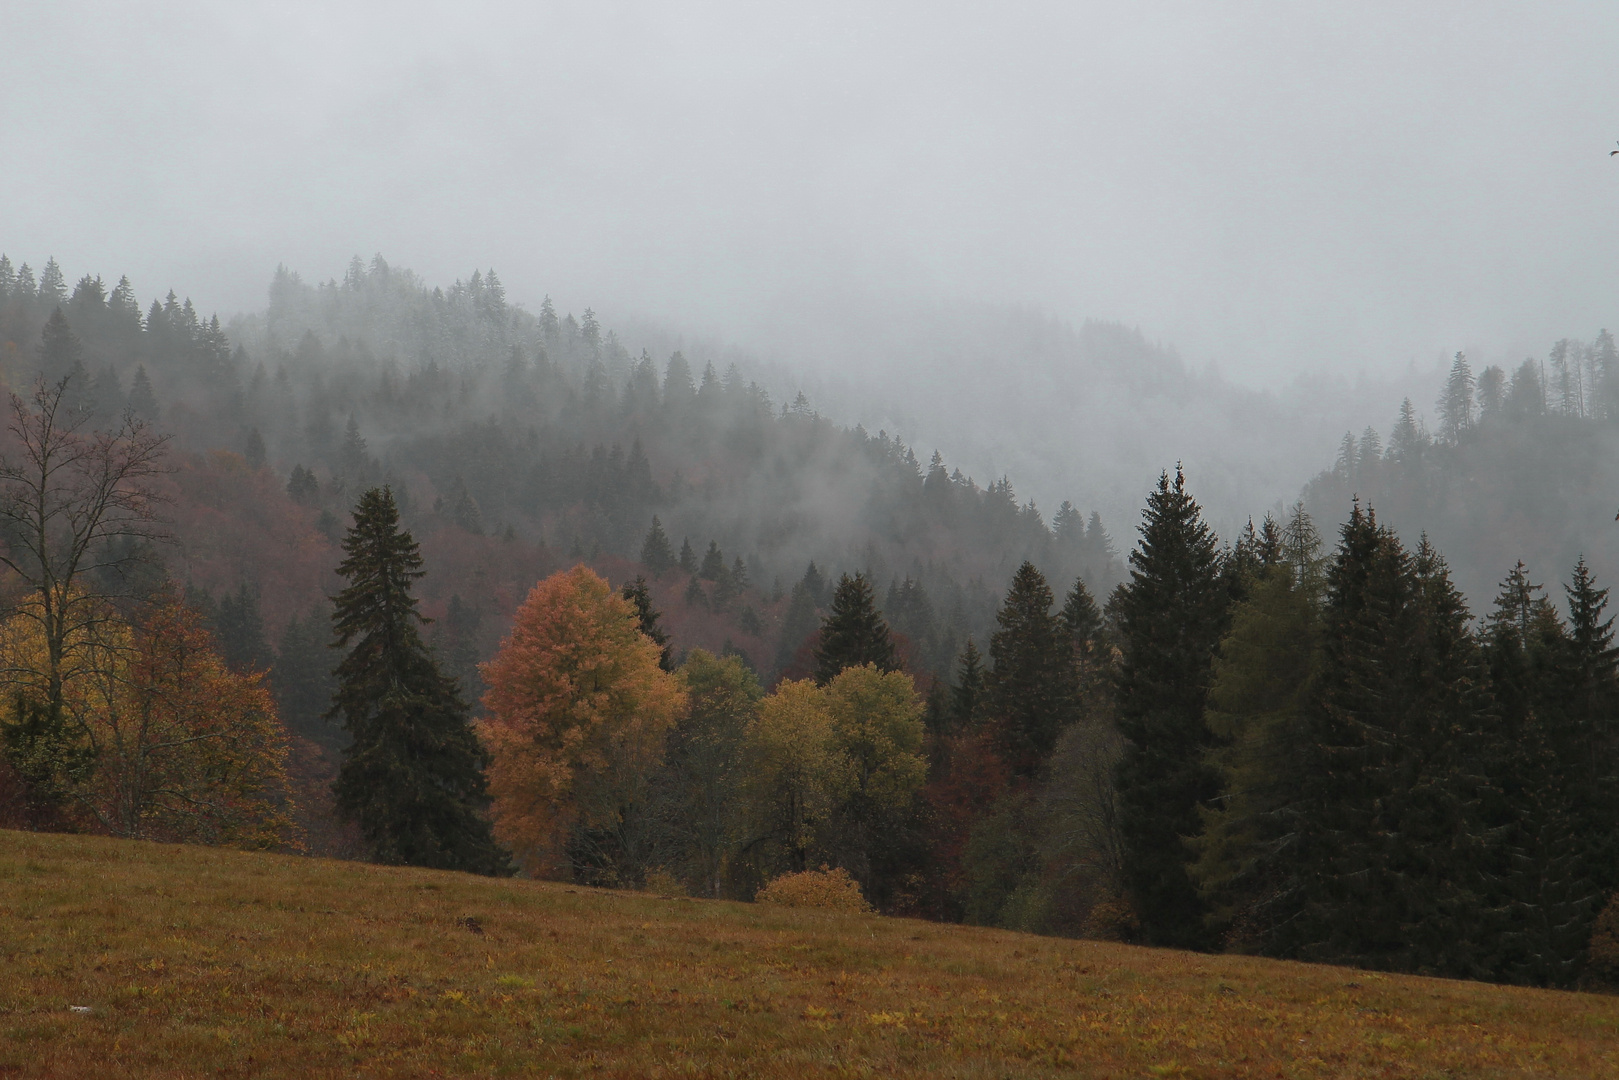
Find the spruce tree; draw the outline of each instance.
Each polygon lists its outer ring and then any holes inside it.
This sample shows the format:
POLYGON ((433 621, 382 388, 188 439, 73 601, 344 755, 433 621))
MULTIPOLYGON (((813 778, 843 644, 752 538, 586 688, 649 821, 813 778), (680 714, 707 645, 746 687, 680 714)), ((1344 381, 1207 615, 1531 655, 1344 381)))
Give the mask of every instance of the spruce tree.
POLYGON ((988 704, 996 724, 999 748, 1004 759, 1017 775, 1034 776, 1046 760, 1062 731, 1077 718, 1079 705, 1078 680, 1072 634, 1061 616, 1052 611, 1054 597, 1042 574, 1027 560, 1017 569, 1005 601, 997 613, 997 630, 992 634, 990 648, 992 667, 987 682, 988 704))
POLYGON ((413 583, 424 575, 419 547, 408 532, 401 532, 393 493, 386 487, 363 493, 341 547, 346 555, 337 572, 349 582, 336 598, 334 647, 348 651, 336 668, 337 688, 330 716, 341 719, 351 737, 334 789, 340 814, 358 825, 371 857, 378 862, 497 874, 509 873, 509 858, 492 837, 488 821, 480 813, 488 800, 483 773, 485 755, 468 723, 468 709, 452 679, 442 673, 422 639, 413 583))
POLYGON ((651 526, 643 542, 639 559, 651 572, 654 578, 661 576, 674 568, 678 564, 669 540, 658 517, 654 515, 651 526))
POLYGON ((157 422, 160 411, 151 382, 143 364, 138 366, 133 380, 128 402, 128 408, 136 417, 151 422, 157 422))
POLYGON ((1569 639, 1559 617, 1519 562, 1508 575, 1485 626, 1484 649, 1500 726, 1484 768, 1491 782, 1481 814, 1497 842, 1486 865, 1486 909, 1492 913, 1485 967, 1492 977, 1541 985, 1568 984, 1575 972, 1598 900, 1582 857, 1585 848, 1572 805, 1572 777, 1563 756, 1571 749, 1572 719, 1563 690, 1568 680, 1569 639))
POLYGON ((820 639, 815 650, 816 681, 824 686, 846 668, 873 664, 884 673, 899 670, 898 658, 886 623, 877 610, 874 591, 862 572, 851 576, 844 573, 835 589, 829 613, 821 626, 820 639))
MULTIPOLYGON (((1230 946, 1263 948, 1278 922, 1288 917, 1275 903, 1292 889, 1293 819, 1307 782, 1299 756, 1302 716, 1318 657, 1319 599, 1316 575, 1297 572, 1295 564, 1314 565, 1318 544, 1306 517, 1297 509, 1291 527, 1302 547, 1261 570, 1244 600, 1233 609, 1230 630, 1219 646, 1208 703, 1207 723, 1218 740, 1208 759, 1219 772, 1223 798, 1203 809, 1204 829, 1192 844, 1198 858, 1190 870, 1200 893, 1210 907, 1209 924, 1230 946)), ((1283 538, 1277 546, 1285 552, 1289 543, 1283 538)))
POLYGON ((1088 653, 1099 638, 1103 625, 1101 613, 1082 577, 1076 579, 1066 598, 1061 614, 1061 618, 1075 645, 1083 653, 1088 653))
POLYGON ((339 733, 328 721, 327 714, 331 707, 336 686, 332 671, 334 659, 329 643, 330 614, 318 608, 301 617, 294 616, 284 629, 270 680, 281 718, 290 730, 324 745, 335 746, 339 733))
POLYGON ((1227 627, 1230 590, 1223 577, 1217 542, 1178 469, 1173 480, 1163 474, 1144 511, 1140 543, 1130 555, 1131 578, 1118 593, 1116 615, 1121 656, 1117 680, 1118 726, 1128 742, 1117 771, 1125 880, 1145 937, 1152 943, 1180 947, 1205 947, 1204 905, 1186 871, 1190 854, 1183 840, 1199 831, 1199 808, 1218 794, 1218 777, 1204 756, 1214 742, 1203 718, 1216 648, 1227 627))
POLYGON ((1413 557, 1357 503, 1328 574, 1320 665, 1305 716, 1301 753, 1310 777, 1298 814, 1294 915, 1275 936, 1279 951, 1323 961, 1469 977, 1487 974, 1488 958, 1483 947, 1491 840, 1483 812, 1488 794, 1483 781, 1493 723, 1481 655, 1469 628, 1468 611, 1436 551, 1424 540, 1413 557))
POLYGON ((662 614, 653 607, 650 592, 645 578, 638 575, 633 582, 626 583, 621 590, 621 595, 632 604, 636 611, 640 632, 661 648, 659 667, 666 672, 672 672, 674 668, 669 635, 658 625, 662 614))
POLYGON ((222 657, 235 672, 269 671, 274 662, 274 655, 267 640, 260 610, 258 590, 242 582, 234 595, 228 593, 219 601, 212 621, 222 657))
POLYGON ((778 674, 789 668, 805 642, 817 629, 819 625, 817 600, 811 588, 802 580, 793 586, 783 619, 775 666, 778 674))
POLYGON ((689 538, 683 538, 682 546, 678 558, 678 565, 683 573, 693 575, 697 573, 699 564, 696 556, 689 542, 689 538))
MULTIPOLYGON (((1571 721, 1568 743, 1560 752, 1572 768, 1574 814, 1587 846, 1584 856, 1593 885, 1605 896, 1619 890, 1619 719, 1619 649, 1615 648, 1614 617, 1605 617, 1609 591, 1598 586, 1582 556, 1565 588, 1569 611, 1565 698, 1571 721)), ((1610 337, 1605 346, 1612 349, 1610 337)))
POLYGON ((718 582, 725 578, 728 573, 722 551, 716 541, 711 540, 708 549, 703 558, 699 572, 699 576, 706 580, 718 582))
POLYGON ((974 640, 969 637, 958 662, 956 681, 951 691, 950 710, 951 727, 955 731, 970 731, 975 728, 980 715, 986 690, 987 674, 979 651, 974 640))

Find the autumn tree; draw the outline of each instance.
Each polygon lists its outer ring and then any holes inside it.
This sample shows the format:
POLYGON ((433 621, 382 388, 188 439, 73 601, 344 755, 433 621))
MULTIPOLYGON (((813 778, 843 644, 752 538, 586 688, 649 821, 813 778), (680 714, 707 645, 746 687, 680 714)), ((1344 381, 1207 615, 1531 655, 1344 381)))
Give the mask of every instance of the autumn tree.
POLYGON ((657 780, 657 800, 667 861, 696 895, 720 896, 739 841, 737 808, 745 782, 742 748, 746 730, 756 715, 763 692, 755 675, 735 656, 717 657, 703 649, 694 649, 678 671, 688 693, 689 706, 669 734, 666 760, 657 780))
POLYGON ((525 868, 538 877, 578 876, 634 884, 643 872, 653 825, 647 814, 652 774, 663 758, 666 734, 687 707, 687 696, 678 678, 660 668, 660 647, 640 632, 637 609, 589 568, 581 565, 538 582, 515 614, 510 634, 482 670, 489 687, 482 733, 491 755, 490 779, 497 836, 510 845, 525 868))
POLYGON ((481 811, 487 799, 483 774, 484 754, 468 722, 468 710, 453 679, 442 672, 418 631, 423 620, 411 590, 424 573, 418 546, 410 534, 399 529, 398 512, 390 489, 373 488, 362 495, 342 546, 346 557, 337 570, 349 583, 338 595, 333 620, 338 648, 348 650, 335 669, 337 689, 331 715, 342 720, 351 737, 334 789, 340 813, 359 826, 373 860, 498 875, 507 870, 507 857, 494 840, 481 811))
POLYGON ((762 872, 803 870, 815 859, 834 860, 881 893, 884 870, 892 870, 898 833, 906 829, 926 776, 922 706, 909 676, 867 664, 841 671, 825 688, 808 681, 785 681, 760 704, 758 716, 748 727, 744 743, 752 833, 743 850, 753 854, 762 872))
POLYGON ((152 484, 161 472, 166 439, 130 413, 111 431, 86 431, 87 414, 69 407, 70 376, 54 383, 38 382, 29 398, 10 394, 9 444, 0 455, 0 562, 23 586, 26 602, 17 608, 19 617, 36 623, 42 649, 37 670, 6 672, 24 681, 30 699, 19 706, 30 721, 4 740, 11 754, 36 760, 68 759, 82 747, 84 732, 70 725, 64 698, 71 640, 88 636, 109 614, 101 595, 117 591, 150 556, 150 541, 160 537, 159 498, 152 484))
POLYGON ((740 849, 764 868, 801 872, 809 867, 828 819, 850 785, 851 764, 835 749, 832 718, 821 689, 809 680, 785 680, 760 705, 758 715, 746 728, 744 747, 747 780, 745 794, 751 823, 750 834, 740 849))
MULTIPOLYGON (((222 661, 198 615, 168 591, 133 625, 108 608, 97 621, 80 626, 66 642, 62 699, 64 714, 89 751, 65 777, 74 815, 97 830, 124 837, 267 848, 282 847, 296 839, 287 792, 286 739, 261 673, 236 674, 222 661)), ((48 684, 48 647, 39 618, 21 609, 0 628, 0 651, 10 671, 31 673, 33 685, 18 692, 22 700, 42 700, 48 684)))

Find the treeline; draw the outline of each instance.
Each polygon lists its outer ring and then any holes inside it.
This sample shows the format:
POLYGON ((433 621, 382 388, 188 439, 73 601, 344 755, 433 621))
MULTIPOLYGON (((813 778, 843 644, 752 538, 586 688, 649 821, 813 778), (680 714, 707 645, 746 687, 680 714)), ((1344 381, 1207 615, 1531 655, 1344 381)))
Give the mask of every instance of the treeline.
POLYGON ((1470 596, 1491 595, 1502 568, 1521 558, 1531 566, 1571 566, 1582 557, 1605 576, 1619 571, 1619 532, 1613 529, 1613 493, 1619 485, 1619 370, 1613 337, 1603 330, 1590 343, 1566 338, 1553 344, 1545 360, 1530 358, 1508 368, 1492 365, 1476 373, 1465 356, 1458 353, 1437 395, 1430 424, 1411 400, 1402 402, 1387 438, 1374 428, 1343 437, 1334 465, 1309 483, 1303 495, 1308 510, 1322 520, 1334 519, 1355 494, 1377 507, 1381 519, 1405 534, 1427 533, 1446 552, 1459 586, 1470 596))
MULTIPOLYGON (((222 327, 174 295, 142 311, 126 278, 110 288, 89 275, 70 287, 54 261, 39 276, 0 257, 0 338, 10 385, 74 373, 73 399, 106 423, 127 407, 175 435, 177 449, 234 451, 250 470, 272 469, 284 480, 289 516, 306 512, 327 544, 335 546, 356 494, 379 481, 392 485, 405 523, 426 540, 443 533, 504 540, 535 549, 531 564, 583 558, 603 566, 637 558, 654 515, 676 548, 688 541, 700 556, 713 543, 746 568, 745 596, 684 610, 689 587, 659 599, 680 635, 719 652, 728 637, 769 680, 801 650, 802 611, 789 620, 790 592, 812 561, 825 574, 860 569, 895 597, 915 664, 942 676, 966 636, 987 634, 999 584, 1026 558, 1062 580, 1084 575, 1094 591, 1111 589, 1123 571, 1099 516, 1065 504, 1048 518, 1003 478, 983 485, 885 434, 844 428, 817 414, 803 397, 777 404, 736 366, 633 352, 589 310, 577 319, 544 301, 536 314, 509 303, 493 271, 439 290, 379 259, 351 265, 343 280, 309 286, 285 269, 276 273, 266 311, 222 327)), ((287 621, 319 606, 319 591, 301 582, 293 603, 276 568, 243 567, 201 576, 216 595, 246 586, 276 593, 265 636, 277 647, 287 621)), ((459 600, 476 621, 474 650, 487 659, 512 609, 495 587, 468 583, 459 600)), ((182 549, 200 529, 229 528, 216 519, 192 527, 189 492, 181 491, 176 518, 182 549)))

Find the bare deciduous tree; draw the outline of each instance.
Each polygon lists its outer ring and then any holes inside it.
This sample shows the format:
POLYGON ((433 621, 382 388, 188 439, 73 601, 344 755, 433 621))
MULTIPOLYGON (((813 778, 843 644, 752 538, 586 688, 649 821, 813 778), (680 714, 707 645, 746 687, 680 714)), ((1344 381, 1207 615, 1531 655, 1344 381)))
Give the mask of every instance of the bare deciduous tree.
MULTIPOLYGON (((90 415, 70 405, 70 376, 55 382, 39 381, 29 398, 11 393, 8 444, 0 452, 0 565, 10 571, 22 595, 16 612, 36 621, 44 651, 44 671, 4 670, 0 675, 18 699, 31 699, 12 722, 27 730, 8 732, 10 742, 48 743, 63 737, 65 682, 73 673, 72 641, 92 638, 109 612, 107 598, 139 563, 149 559, 151 542, 165 538, 159 511, 163 502, 152 481, 166 470, 162 461, 167 439, 128 411, 115 431, 85 431, 90 415)), ((38 759, 47 746, 35 746, 27 757, 38 759)))

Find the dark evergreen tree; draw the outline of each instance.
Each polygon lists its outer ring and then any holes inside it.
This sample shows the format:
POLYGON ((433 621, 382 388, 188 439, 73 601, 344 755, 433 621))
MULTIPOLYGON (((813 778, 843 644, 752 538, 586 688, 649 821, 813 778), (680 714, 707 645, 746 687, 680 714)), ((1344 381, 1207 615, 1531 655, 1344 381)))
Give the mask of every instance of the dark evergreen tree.
POLYGON ((1486 909, 1495 917, 1488 929, 1486 966, 1494 977, 1533 984, 1568 984, 1574 975, 1599 900, 1581 857, 1583 849, 1571 801, 1571 783, 1559 751, 1570 749, 1571 719, 1562 690, 1567 676, 1568 639, 1558 615, 1519 562, 1508 575, 1485 626, 1484 650, 1500 724, 1485 770, 1492 783, 1482 814, 1495 839, 1496 858, 1486 864, 1486 909))
POLYGON ((987 704, 996 727, 996 738, 1001 755, 1017 775, 1034 776, 1045 762, 1063 729, 1077 719, 1079 708, 1078 675, 1072 635, 1060 614, 1053 612, 1054 596, 1043 575, 1027 560, 1017 570, 1005 600, 997 614, 997 629, 991 636, 990 651, 992 667, 987 679, 987 704))
POLYGON ((775 667, 778 674, 789 668, 807 639, 815 633, 820 623, 816 598, 811 588, 802 580, 793 586, 783 621, 775 667))
POLYGON ((1144 511, 1140 542, 1130 556, 1131 578, 1119 591, 1116 614, 1121 656, 1117 681, 1117 726, 1128 741, 1117 774, 1126 884, 1148 942, 1185 947, 1207 947, 1203 904, 1186 871, 1190 854, 1183 839, 1199 832, 1201 807, 1218 794, 1218 778, 1205 757, 1213 742, 1204 715, 1214 653, 1228 623, 1229 587, 1223 576, 1217 542, 1178 469, 1173 480, 1163 474, 1144 511))
POLYGON ((1061 614, 1061 618, 1075 645, 1083 652, 1089 652, 1101 635, 1103 622, 1100 611, 1083 578, 1077 578, 1067 595, 1061 614))
MULTIPOLYGON (((71 376, 80 384, 86 383, 83 365, 83 346, 59 307, 54 310, 44 325, 39 352, 41 373, 47 382, 54 383, 71 376)), ((70 386, 71 400, 76 400, 90 389, 87 385, 70 386)))
POLYGON ((160 409, 150 379, 143 364, 137 366, 129 397, 128 408, 137 418, 155 423, 159 419, 160 409))
POLYGON ((330 723, 327 716, 333 705, 336 683, 333 671, 335 656, 329 644, 330 612, 317 608, 303 617, 293 616, 284 630, 270 680, 282 721, 292 732, 334 748, 342 742, 340 730, 330 723))
POLYGON ((668 537, 658 517, 654 515, 651 526, 644 539, 640 554, 640 560, 651 572, 655 579, 675 568, 677 562, 668 537))
POLYGON ((824 686, 846 668, 872 664, 885 672, 898 671, 898 660, 888 627, 877 609, 874 592, 863 573, 843 575, 834 591, 829 613, 822 624, 815 654, 815 679, 824 686))
POLYGON ((708 549, 703 558, 698 575, 708 581, 718 582, 727 576, 727 570, 723 554, 717 542, 711 540, 708 549))
POLYGON ((296 503, 307 506, 313 505, 319 499, 320 485, 313 473, 299 464, 294 466, 286 486, 287 495, 296 503))
POLYGON ((468 710, 453 680, 442 673, 421 637, 413 583, 424 575, 419 548, 408 532, 401 532, 391 490, 374 488, 362 494, 342 546, 346 557, 337 572, 349 582, 336 598, 334 647, 348 650, 336 669, 337 689, 331 715, 340 718, 351 737, 334 789, 339 812, 358 825, 373 860, 498 875, 509 872, 508 856, 496 843, 481 810, 488 800, 483 774, 484 754, 468 722, 468 710))
POLYGON ((689 538, 683 538, 682 546, 679 555, 678 565, 682 572, 691 575, 695 575, 699 567, 697 558, 689 543, 689 538))
POLYGON ((708 596, 703 589, 697 575, 693 573, 684 594, 684 601, 689 606, 705 610, 708 606, 708 596))
MULTIPOLYGON (((1569 767, 1576 826, 1587 845, 1583 856, 1592 885, 1604 896, 1619 892, 1619 649, 1615 648, 1614 617, 1604 618, 1610 591, 1599 588, 1582 556, 1565 588, 1569 611, 1563 695, 1570 718, 1566 742, 1558 748, 1561 758, 1569 767)), ((1599 339, 1599 347, 1612 351, 1612 338, 1599 339)))
POLYGON ((259 608, 259 593, 257 587, 251 588, 243 581, 234 594, 226 593, 218 603, 212 622, 221 655, 232 669, 239 672, 270 671, 275 659, 268 642, 259 608))
POLYGON ((976 727, 981 715, 987 684, 987 673, 974 640, 969 637, 959 659, 956 680, 952 689, 950 710, 953 729, 960 731, 971 731, 976 727))
POLYGON ((672 647, 669 643, 669 635, 658 625, 662 614, 653 607, 651 595, 645 577, 637 576, 633 582, 625 583, 620 594, 633 605, 636 610, 640 632, 661 648, 659 666, 665 671, 673 672, 672 647))
POLYGON ((263 438, 258 428, 254 427, 250 430, 244 445, 244 459, 249 468, 256 470, 265 466, 267 459, 267 449, 263 438))
POLYGON ((432 636, 433 646, 439 655, 444 672, 455 680, 462 699, 476 704, 487 690, 478 667, 481 657, 479 634, 482 623, 482 612, 456 593, 451 596, 444 617, 435 624, 432 636))
POLYGON ((1294 914, 1275 938, 1284 951, 1307 958, 1389 969, 1472 976, 1488 973, 1483 925, 1490 843, 1483 814, 1487 792, 1482 781, 1492 720, 1481 655, 1468 627, 1469 615, 1442 562, 1425 539, 1413 558, 1371 513, 1356 505, 1328 574, 1320 666, 1305 718, 1302 749, 1310 779, 1299 809, 1294 914))

